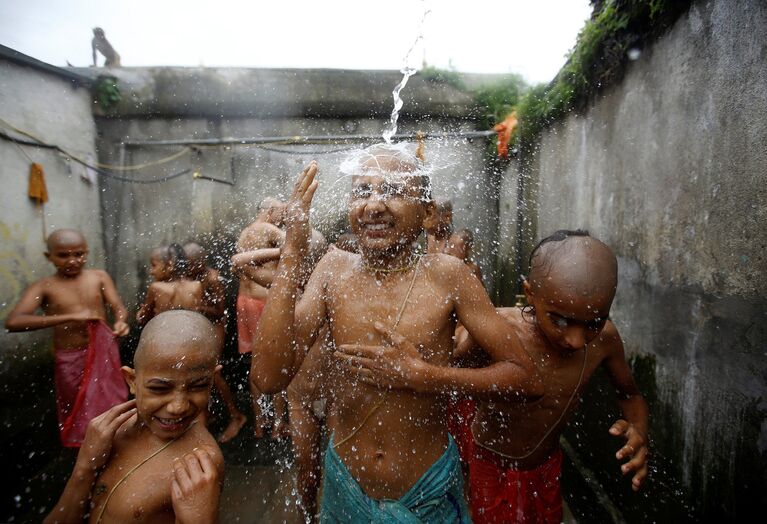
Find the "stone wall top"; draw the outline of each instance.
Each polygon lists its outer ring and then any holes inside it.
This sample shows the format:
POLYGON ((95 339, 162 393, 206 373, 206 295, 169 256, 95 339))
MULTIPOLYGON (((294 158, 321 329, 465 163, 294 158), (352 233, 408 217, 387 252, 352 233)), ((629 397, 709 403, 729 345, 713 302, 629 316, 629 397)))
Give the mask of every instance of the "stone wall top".
MULTIPOLYGON (((286 69, 157 67, 153 68, 71 68, 80 74, 95 77, 101 74, 110 74, 118 78, 122 99, 115 109, 98 115, 109 118, 154 116, 274 118, 300 116, 332 118, 376 117, 387 116, 392 110, 392 89, 403 79, 399 71, 314 69, 286 69)), ((409 116, 437 116, 467 118, 473 113, 473 99, 471 95, 444 83, 437 83, 415 75, 402 92, 409 116)))

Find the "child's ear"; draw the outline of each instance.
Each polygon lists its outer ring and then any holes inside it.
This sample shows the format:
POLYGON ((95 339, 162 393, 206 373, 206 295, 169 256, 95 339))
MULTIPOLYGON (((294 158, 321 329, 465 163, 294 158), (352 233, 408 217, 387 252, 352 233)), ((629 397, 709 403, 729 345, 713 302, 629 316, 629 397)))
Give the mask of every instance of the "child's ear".
POLYGON ((135 370, 127 366, 121 366, 121 372, 125 381, 129 388, 130 393, 135 396, 136 392, 135 381, 135 370))
POLYGON ((436 226, 438 217, 437 214, 437 210, 434 201, 430 201, 425 204, 425 215, 423 221, 423 228, 428 232, 434 230, 436 226))
POLYGON ((220 373, 223 368, 224 367, 220 364, 217 364, 214 369, 214 373, 220 373))
POLYGON ((50 256, 51 256, 49 252, 47 251, 45 251, 44 254, 45 258, 49 260, 50 260, 50 256))
POLYGON ((533 292, 532 286, 531 285, 529 281, 525 278, 523 278, 523 291, 526 297, 527 301, 528 304, 532 304, 533 292))

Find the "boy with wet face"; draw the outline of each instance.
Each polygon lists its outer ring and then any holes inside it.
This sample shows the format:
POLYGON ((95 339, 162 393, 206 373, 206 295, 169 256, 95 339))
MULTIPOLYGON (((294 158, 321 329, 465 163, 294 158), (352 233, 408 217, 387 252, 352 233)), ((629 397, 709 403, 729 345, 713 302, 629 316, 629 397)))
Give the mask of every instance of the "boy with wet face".
POLYGON ((4 324, 11 333, 53 328, 56 400, 61 441, 64 446, 77 447, 83 439, 88 422, 114 405, 126 401, 127 393, 119 373, 120 361, 115 337, 128 335, 127 311, 111 278, 105 271, 85 268, 88 252, 87 242, 80 232, 70 229, 61 229, 49 234, 45 256, 56 267, 56 273, 29 285, 4 324), (106 324, 107 308, 111 309, 115 322, 111 328, 106 324), (42 315, 35 314, 38 309, 44 310, 42 315))
POLYGON ((212 325, 203 315, 189 311, 168 311, 153 318, 143 330, 134 359, 135 369, 123 367, 122 372, 135 398, 113 408, 91 421, 72 474, 57 505, 46 518, 45 523, 82 522, 87 515, 89 522, 148 522, 211 523, 217 521, 218 505, 224 465, 220 449, 200 419, 206 410, 216 367, 216 334, 212 325))
POLYGON ((500 308, 501 313, 515 329, 541 373, 545 384, 545 396, 532 403, 481 402, 473 423, 467 458, 470 472, 470 502, 474 523, 528 522, 559 523, 562 518, 562 502, 559 484, 562 456, 558 440, 596 368, 603 367, 615 388, 624 418, 615 422, 609 430, 610 434, 625 439, 625 443, 616 453, 623 475, 632 475, 632 489, 639 491, 648 474, 648 409, 627 365, 621 339, 615 326, 608 318, 617 283, 617 262, 613 253, 605 244, 581 231, 559 231, 541 242, 532 253, 529 273, 523 285, 528 303, 527 308, 500 308))
POLYGON ((299 177, 288 207, 287 232, 279 267, 256 336, 251 378, 262 391, 279 391, 287 386, 324 323, 328 323, 336 364, 333 375, 323 379, 330 387, 330 411, 327 424, 333 436, 325 455, 325 470, 320 520, 326 522, 363 522, 400 518, 417 518, 427 522, 468 522, 468 515, 463 498, 462 475, 455 444, 447 433, 442 394, 455 390, 480 397, 510 400, 540 396, 543 390, 533 365, 510 326, 497 314, 481 284, 460 259, 439 253, 419 257, 414 249, 427 215, 434 212, 427 181, 415 156, 397 146, 380 145, 366 149, 354 166, 349 211, 350 224, 358 240, 359 254, 332 249, 317 265, 298 304, 296 298, 302 261, 308 250, 309 231, 308 211, 316 188, 317 165, 313 161, 299 177), (457 318, 493 357, 495 363, 481 370, 447 368, 457 318))

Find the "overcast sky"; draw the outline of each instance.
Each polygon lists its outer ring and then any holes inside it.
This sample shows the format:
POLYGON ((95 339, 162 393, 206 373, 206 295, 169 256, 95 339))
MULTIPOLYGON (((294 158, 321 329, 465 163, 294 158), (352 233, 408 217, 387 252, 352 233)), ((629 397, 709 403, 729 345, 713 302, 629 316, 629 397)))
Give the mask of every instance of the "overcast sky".
POLYGON ((530 82, 547 82, 556 74, 590 12, 589 0, 505 0, 485 1, 445 0, 391 0, 383 3, 370 0, 284 0, 274 1, 130 0, 97 2, 82 0, 0 0, 0 43, 55 65, 90 65, 92 28, 99 25, 120 55, 124 66, 176 65, 181 66, 304 67, 368 69, 401 69, 404 58, 419 34, 424 37, 413 53, 413 62, 470 72, 500 73, 517 72, 530 82), (424 11, 431 10, 424 20, 424 11))

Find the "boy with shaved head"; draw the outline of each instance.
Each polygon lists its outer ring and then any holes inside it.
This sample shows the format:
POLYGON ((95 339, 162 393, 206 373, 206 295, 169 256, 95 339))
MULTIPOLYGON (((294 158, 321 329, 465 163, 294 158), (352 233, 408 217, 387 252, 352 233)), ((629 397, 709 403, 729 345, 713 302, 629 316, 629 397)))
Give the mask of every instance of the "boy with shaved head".
POLYGON ((91 419, 127 399, 127 392, 119 372, 120 364, 116 336, 124 336, 130 331, 126 321, 128 313, 110 277, 105 271, 84 268, 88 253, 87 242, 80 232, 70 229, 62 229, 52 232, 47 240, 46 258, 56 267, 56 273, 30 285, 4 323, 8 331, 19 332, 53 328, 53 341, 55 352, 55 385, 58 417, 61 441, 65 447, 78 447, 85 435, 86 426, 91 419), (106 325, 108 306, 114 318, 113 328, 106 325), (35 313, 42 308, 43 315, 35 313))
POLYGON ((545 395, 534 403, 480 403, 469 437, 468 450, 470 501, 474 523, 528 522, 533 523, 560 523, 562 518, 562 501, 560 493, 561 452, 559 448, 559 439, 590 378, 597 368, 603 368, 615 388, 624 419, 616 421, 608 430, 611 435, 625 439, 625 443, 616 453, 623 475, 632 475, 632 488, 637 492, 645 481, 648 471, 648 408, 634 382, 617 329, 608 317, 617 286, 617 260, 610 248, 584 231, 561 230, 541 241, 532 252, 529 272, 523 286, 529 304, 524 308, 500 308, 501 313, 514 328, 539 369, 545 384, 545 395))
POLYGON ((298 302, 302 266, 309 250, 309 208, 317 186, 317 165, 313 162, 300 174, 288 207, 286 239, 253 346, 252 379, 260 390, 274 393, 287 387, 325 323, 338 366, 322 381, 328 385, 331 409, 326 423, 332 435, 325 457, 320 522, 468 522, 457 449, 446 428, 443 394, 455 390, 497 400, 540 396, 542 389, 534 367, 508 323, 497 314, 481 284, 460 259, 439 253, 421 256, 413 250, 427 216, 434 211, 428 178, 419 159, 401 146, 379 145, 370 147, 343 164, 353 183, 348 205, 350 225, 358 240, 359 254, 332 249, 319 262, 298 302), (493 357, 495 363, 481 370, 447 368, 457 318, 493 357), (368 367, 383 371, 385 376, 374 375, 368 367), (409 367, 413 373, 399 373, 409 367))
POLYGON ((122 373, 136 399, 116 406, 91 422, 71 476, 58 503, 44 521, 49 524, 82 522, 86 516, 90 522, 167 522, 203 524, 216 522, 224 466, 222 453, 200 418, 206 410, 217 365, 216 349, 217 338, 213 325, 200 313, 182 310, 161 313, 152 319, 143 330, 134 359, 135 368, 123 367, 122 373))

